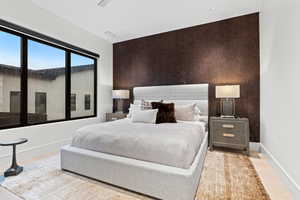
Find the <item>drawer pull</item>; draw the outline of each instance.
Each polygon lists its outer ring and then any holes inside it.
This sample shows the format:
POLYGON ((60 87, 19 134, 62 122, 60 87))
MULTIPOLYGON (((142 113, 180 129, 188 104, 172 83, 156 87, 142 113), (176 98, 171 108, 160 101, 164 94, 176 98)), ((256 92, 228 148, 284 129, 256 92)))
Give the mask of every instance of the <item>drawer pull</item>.
POLYGON ((223 136, 225 137, 229 137, 232 138, 236 136, 233 134, 227 133, 223 133, 223 136))
POLYGON ((230 124, 223 124, 222 127, 225 128, 234 128, 234 125, 230 124))

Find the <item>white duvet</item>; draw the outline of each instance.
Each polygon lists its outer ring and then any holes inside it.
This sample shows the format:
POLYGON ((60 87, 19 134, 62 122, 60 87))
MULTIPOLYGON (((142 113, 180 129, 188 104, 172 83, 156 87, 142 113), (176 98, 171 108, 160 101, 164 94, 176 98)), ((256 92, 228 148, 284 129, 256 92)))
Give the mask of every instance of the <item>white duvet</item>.
POLYGON ((185 122, 156 124, 134 123, 127 119, 110 122, 102 123, 86 126, 79 129, 72 142, 72 146, 104 153, 157 163, 185 169, 190 167, 199 149, 204 136, 205 128, 205 124, 202 122, 185 122))

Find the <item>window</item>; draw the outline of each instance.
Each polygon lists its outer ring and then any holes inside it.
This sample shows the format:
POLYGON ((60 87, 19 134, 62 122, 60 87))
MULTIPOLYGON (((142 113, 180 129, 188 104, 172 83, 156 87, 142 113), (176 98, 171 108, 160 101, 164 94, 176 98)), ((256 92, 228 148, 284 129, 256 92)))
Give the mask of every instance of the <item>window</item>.
POLYGON ((21 70, 20 66, 21 48, 21 38, 12 34, 0 31, 0 127, 12 126, 20 124, 21 95, 20 92, 14 92, 17 91, 21 91, 21 70))
POLYGON ((18 90, 18 92, 14 91, 11 91, 10 94, 10 112, 13 113, 20 113, 20 104, 21 94, 18 90))
POLYGON ((36 92, 35 95, 35 113, 38 114, 46 114, 47 112, 47 93, 40 92, 36 92))
MULTIPOLYGON (((94 110, 91 106, 89 109, 86 109, 86 99, 85 94, 87 93, 90 95, 89 100, 93 99, 94 93, 94 73, 95 69, 94 60, 90 58, 80 55, 73 53, 71 55, 71 93, 76 93, 77 95, 77 103, 78 107, 76 108, 76 112, 72 112, 71 115, 72 118, 77 117, 87 116, 91 116, 94 115, 94 110)), ((94 105, 90 102, 90 105, 94 105)))
POLYGON ((28 119, 30 119, 29 123, 41 122, 41 120, 47 121, 51 121, 56 120, 65 119, 65 75, 66 71, 65 62, 65 51, 57 48, 34 41, 28 39, 28 119), (48 99, 46 102, 46 96, 48 99), (46 112, 46 107, 48 108, 46 112))
POLYGON ((71 111, 76 111, 76 94, 71 94, 71 111))
POLYGON ((96 116, 96 89, 97 71, 96 58, 98 55, 88 51, 38 33, 23 28, 8 22, 3 23, 1 19, 0 24, 0 129, 38 124, 90 117, 96 116), (3 27, 8 25, 9 29, 3 27), (34 38, 28 35, 34 35, 34 38))
POLYGON ((90 103, 90 99, 91 95, 87 94, 86 96, 85 94, 85 100, 84 98, 85 104, 84 102, 85 110, 90 110, 91 108, 90 103))

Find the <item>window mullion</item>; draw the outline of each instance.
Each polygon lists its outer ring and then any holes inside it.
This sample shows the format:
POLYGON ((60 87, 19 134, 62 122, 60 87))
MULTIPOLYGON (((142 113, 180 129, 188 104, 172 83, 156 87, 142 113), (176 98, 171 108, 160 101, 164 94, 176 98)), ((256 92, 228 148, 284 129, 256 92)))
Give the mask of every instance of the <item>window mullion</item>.
POLYGON ((24 37, 22 37, 21 40, 21 114, 20 112, 21 120, 21 125, 27 125, 28 121, 28 39, 24 37))
POLYGON ((94 116, 97 116, 97 81, 98 83, 97 78, 98 73, 97 70, 97 59, 94 59, 94 103, 93 101, 94 105, 93 103, 94 107, 94 116))
POLYGON ((65 82, 66 80, 65 87, 65 109, 66 119, 70 119, 71 117, 71 53, 68 51, 66 51, 65 64, 66 64, 65 69, 65 82))

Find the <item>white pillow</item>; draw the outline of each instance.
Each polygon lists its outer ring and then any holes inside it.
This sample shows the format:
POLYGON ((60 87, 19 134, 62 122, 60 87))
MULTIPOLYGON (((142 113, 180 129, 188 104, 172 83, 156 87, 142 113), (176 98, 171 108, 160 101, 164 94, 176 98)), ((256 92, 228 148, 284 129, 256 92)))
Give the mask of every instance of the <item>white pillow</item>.
POLYGON ((208 123, 208 116, 202 115, 195 115, 195 121, 199 121, 203 122, 208 123))
POLYGON ((199 115, 203 114, 202 113, 200 109, 198 108, 197 103, 194 108, 194 114, 199 115))
POLYGON ((132 122, 136 122, 151 123, 153 124, 156 123, 156 120, 158 109, 152 109, 148 110, 132 110, 131 117, 132 122))
POLYGON ((176 105, 175 103, 175 114, 176 120, 190 121, 194 121, 197 120, 197 115, 199 115, 200 114, 196 114, 195 110, 196 104, 180 105, 176 105))
POLYGON ((131 118, 132 114, 132 111, 135 110, 142 110, 142 108, 143 110, 142 105, 138 104, 130 104, 129 112, 127 116, 127 118, 131 118))

